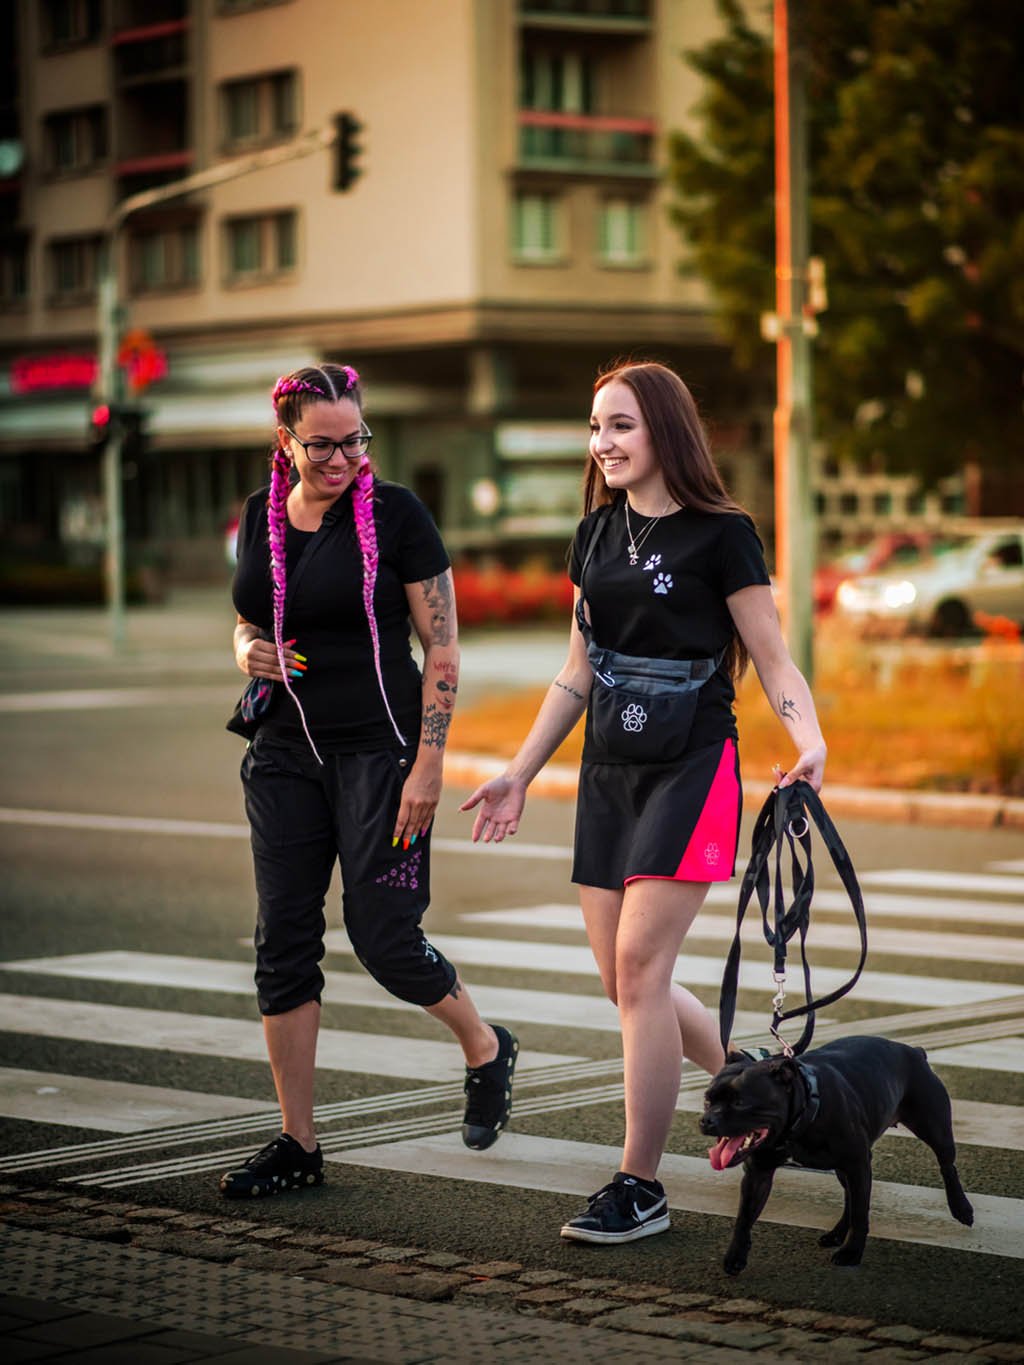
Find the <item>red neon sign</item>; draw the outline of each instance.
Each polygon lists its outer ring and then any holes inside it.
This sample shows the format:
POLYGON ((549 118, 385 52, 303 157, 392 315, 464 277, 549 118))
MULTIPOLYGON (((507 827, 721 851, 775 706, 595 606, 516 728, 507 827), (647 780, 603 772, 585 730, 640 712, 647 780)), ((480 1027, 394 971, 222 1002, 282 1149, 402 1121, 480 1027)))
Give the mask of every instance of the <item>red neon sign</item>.
POLYGON ((22 395, 43 390, 93 388, 97 373, 97 362, 94 356, 67 354, 15 359, 12 363, 10 374, 10 386, 13 393, 22 395))

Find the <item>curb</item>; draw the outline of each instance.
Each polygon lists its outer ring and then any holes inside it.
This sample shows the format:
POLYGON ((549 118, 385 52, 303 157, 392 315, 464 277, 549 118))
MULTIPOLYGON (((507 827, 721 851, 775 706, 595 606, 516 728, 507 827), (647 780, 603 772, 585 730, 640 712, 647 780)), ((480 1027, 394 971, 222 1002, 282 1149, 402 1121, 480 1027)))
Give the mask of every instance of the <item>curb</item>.
MULTIPOLYGON (((971 829, 1003 829, 1024 830, 1024 798, 968 793, 948 793, 826 784, 825 791, 829 811, 834 817, 971 829)), ((505 771, 508 759, 490 755, 448 752, 445 758, 445 779, 455 784, 474 787, 505 771)), ((573 765, 548 764, 530 784, 533 795, 557 799, 575 799, 579 770, 573 765)), ((769 783, 755 781, 744 783, 744 794, 749 804, 760 805, 772 790, 769 783)))
POLYGON ((223 1214, 201 1214, 4 1183, 0 1188, 0 1222, 35 1232, 169 1253, 196 1261, 287 1274, 294 1278, 422 1303, 473 1304, 516 1314, 671 1339, 686 1347, 703 1346, 715 1360, 715 1350, 768 1351, 764 1358, 795 1363, 834 1360, 836 1350, 868 1354, 877 1364, 916 1359, 981 1365, 994 1361, 1024 1361, 1024 1340, 954 1333, 807 1308, 779 1308, 763 1300, 734 1296, 723 1299, 702 1289, 690 1293, 611 1277, 532 1269, 512 1260, 473 1261, 460 1255, 296 1229, 223 1214))

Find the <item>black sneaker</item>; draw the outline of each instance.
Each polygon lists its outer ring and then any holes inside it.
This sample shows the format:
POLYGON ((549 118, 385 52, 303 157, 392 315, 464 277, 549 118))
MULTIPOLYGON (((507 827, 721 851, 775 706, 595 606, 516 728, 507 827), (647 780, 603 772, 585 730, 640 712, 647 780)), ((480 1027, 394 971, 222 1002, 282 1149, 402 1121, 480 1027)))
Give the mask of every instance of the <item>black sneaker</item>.
POLYGON ((493 1145, 508 1122, 511 1110, 512 1084, 519 1046, 518 1039, 502 1026, 495 1024, 494 1029, 498 1039, 498 1052, 495 1060, 475 1068, 466 1067, 464 1089, 467 1096, 462 1129, 463 1143, 474 1150, 484 1150, 493 1145))
POLYGON ((239 1167, 224 1174, 219 1182, 222 1196, 232 1199, 255 1198, 323 1183, 323 1157, 319 1145, 310 1154, 289 1134, 282 1133, 239 1167))
POLYGON ((566 1239, 597 1243, 615 1243, 632 1241, 667 1230, 670 1222, 666 1196, 662 1185, 656 1181, 644 1181, 619 1171, 610 1183, 590 1197, 587 1211, 565 1224, 561 1230, 561 1236, 566 1239))

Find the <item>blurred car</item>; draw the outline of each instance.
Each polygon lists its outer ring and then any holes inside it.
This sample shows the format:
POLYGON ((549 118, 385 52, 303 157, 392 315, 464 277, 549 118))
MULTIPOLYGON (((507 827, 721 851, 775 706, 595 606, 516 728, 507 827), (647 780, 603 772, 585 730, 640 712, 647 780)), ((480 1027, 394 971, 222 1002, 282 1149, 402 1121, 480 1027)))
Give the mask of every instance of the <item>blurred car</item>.
POLYGON ((965 538, 961 544, 911 566, 845 580, 836 591, 836 608, 865 633, 886 634, 923 633, 944 638, 973 634, 976 614, 1006 619, 1018 625, 1024 624, 1024 525, 1016 529, 1005 529, 965 538))
POLYGON ((847 551, 833 560, 818 566, 813 577, 813 601, 816 614, 831 611, 839 585, 848 579, 886 571, 897 565, 916 564, 929 555, 962 542, 962 537, 953 537, 947 533, 934 531, 900 531, 881 534, 867 544, 847 551))

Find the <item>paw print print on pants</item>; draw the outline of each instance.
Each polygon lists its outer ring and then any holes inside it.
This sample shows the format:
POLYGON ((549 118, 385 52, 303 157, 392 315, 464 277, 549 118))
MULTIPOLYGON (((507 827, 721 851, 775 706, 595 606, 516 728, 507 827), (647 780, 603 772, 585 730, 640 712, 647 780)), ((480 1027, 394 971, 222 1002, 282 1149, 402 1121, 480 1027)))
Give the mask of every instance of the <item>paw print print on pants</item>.
POLYGON ((375 879, 376 884, 380 884, 396 889, 407 889, 414 890, 418 889, 418 876, 421 854, 421 850, 416 850, 413 854, 391 868, 385 873, 375 879))
POLYGON ((661 563, 662 557, 660 554, 652 554, 644 565, 643 567, 644 571, 653 571, 661 563))
POLYGON ((655 594, 666 595, 673 586, 673 579, 671 573, 658 573, 653 580, 653 590, 655 594))

